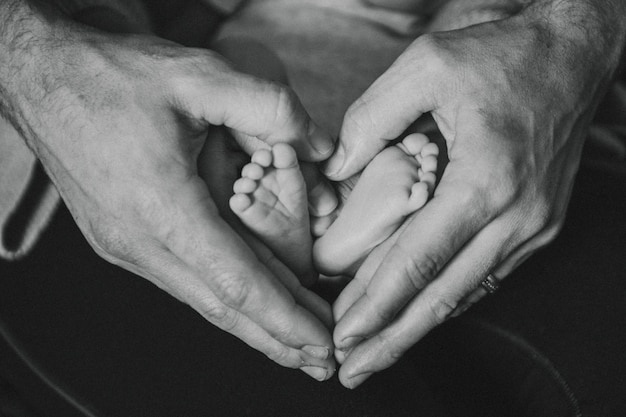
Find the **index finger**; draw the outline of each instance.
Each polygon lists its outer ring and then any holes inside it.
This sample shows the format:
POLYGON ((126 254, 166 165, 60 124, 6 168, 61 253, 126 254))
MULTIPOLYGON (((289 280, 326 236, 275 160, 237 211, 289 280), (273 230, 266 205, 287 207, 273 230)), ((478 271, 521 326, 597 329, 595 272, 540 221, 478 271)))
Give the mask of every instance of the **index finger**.
POLYGON ((473 187, 464 186, 456 187, 454 181, 442 182, 435 196, 413 219, 400 235, 378 267, 363 293, 343 315, 335 327, 334 338, 336 349, 347 351, 364 339, 378 332, 390 323, 408 302, 436 277, 454 255, 490 220, 488 214, 474 208, 483 206, 474 203, 479 196, 472 191, 473 187))
MULTIPOLYGON (((211 321, 233 334, 252 344, 254 348, 266 352, 268 338, 277 342, 285 348, 280 355, 293 349, 304 352, 299 356, 330 371, 334 366, 330 353, 333 345, 330 335, 324 324, 311 313, 296 303, 290 292, 285 287, 259 260, 243 240, 219 216, 200 178, 190 189, 176 193, 176 202, 187 209, 174 220, 173 230, 165 244, 179 262, 178 273, 172 277, 167 274, 159 274, 168 286, 174 286, 176 292, 183 295, 184 299, 211 321), (317 354, 312 357, 307 351, 328 352, 328 355, 317 354), (198 195, 205 195, 206 201, 198 200, 198 195)), ((304 365, 292 353, 289 361, 285 363, 282 356, 271 358, 285 366, 298 367, 304 365)), ((165 269, 162 263, 156 270, 161 272, 165 269)))
POLYGON ((414 122, 423 114, 436 108, 436 98, 443 95, 441 72, 437 70, 440 59, 426 59, 426 51, 423 47, 425 37, 420 37, 397 59, 387 71, 383 74, 353 103, 345 114, 336 151, 326 163, 325 174, 334 181, 343 180, 360 171, 377 154, 392 141, 397 138, 414 122))

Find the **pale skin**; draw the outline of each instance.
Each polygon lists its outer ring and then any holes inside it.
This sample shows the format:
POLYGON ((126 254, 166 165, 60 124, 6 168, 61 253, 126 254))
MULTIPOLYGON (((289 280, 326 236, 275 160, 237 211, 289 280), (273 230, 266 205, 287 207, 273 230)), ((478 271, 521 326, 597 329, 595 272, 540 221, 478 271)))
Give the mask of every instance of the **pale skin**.
MULTIPOLYGON (((272 146, 255 138, 239 137, 242 148, 252 155, 250 163, 243 167, 240 178, 233 184, 234 197, 230 199, 230 208, 249 229, 272 250, 275 256, 293 271, 303 285, 310 286, 316 282, 319 274, 313 266, 311 230, 320 220, 332 217, 339 203, 333 188, 322 174, 315 163, 298 161, 297 154, 291 145, 283 143, 272 146)), ((212 48, 218 51, 242 72, 285 84, 289 83, 286 70, 278 57, 267 47, 248 38, 226 38, 213 43, 212 48)), ((211 163, 201 156, 199 162, 201 166, 211 163)))
POLYGON ((254 153, 250 163, 243 168, 241 178, 236 181, 233 188, 234 194, 230 200, 230 206, 234 213, 273 250, 278 257, 295 271, 314 271, 311 262, 315 261, 315 270, 331 275, 348 274, 361 264, 364 258, 379 244, 387 239, 402 223, 406 217, 420 209, 426 202, 435 184, 438 148, 422 134, 411 134, 400 143, 383 150, 364 170, 337 218, 323 235, 315 242, 313 252, 310 228, 306 186, 295 152, 288 144, 275 144, 271 150, 263 149, 254 153))
MULTIPOLYGON (((346 200, 338 210, 333 210, 337 205, 330 189, 315 174, 317 170, 312 163, 301 166, 292 147, 284 143, 276 144, 270 148, 248 143, 249 148, 256 148, 249 163, 241 169, 241 177, 233 184, 233 194, 229 203, 231 209, 252 232, 269 247, 278 258, 294 271, 301 281, 307 283, 313 282, 319 271, 328 275, 352 274, 372 249, 385 240, 400 226, 405 218, 419 209, 425 204, 435 185, 438 149, 425 135, 417 133, 409 135, 396 145, 389 147, 376 156, 364 170, 346 200), (310 210, 313 206, 308 189, 321 189, 315 200, 317 208, 313 214, 318 215, 324 209, 318 202, 333 202, 325 207, 329 219, 337 219, 330 225, 311 231, 310 210), (318 237, 313 246, 312 234, 318 237)), ((238 38, 227 38, 213 45, 242 71, 287 83, 287 75, 278 57, 266 48, 250 39, 238 38)))
MULTIPOLYGON (((199 176, 197 158, 210 132, 209 144, 217 144, 217 126, 226 126, 239 135, 268 143, 289 142, 302 160, 315 161, 326 159, 333 149, 333 139, 313 123, 291 90, 284 86, 237 72, 219 55, 208 50, 187 48, 150 36, 107 34, 75 23, 52 10, 43 10, 25 1, 0 2, 0 111, 18 130, 46 168, 85 237, 100 256, 148 280, 189 305, 210 322, 243 340, 282 366, 300 369, 315 379, 326 380, 334 374, 333 344, 328 328, 331 310, 327 303, 303 287, 289 270, 269 254, 269 249, 220 214, 220 189, 209 184, 219 175, 209 168, 203 170, 204 179, 199 176)), ((226 156, 221 163, 230 166, 226 156)), ((212 166, 220 166, 217 158, 212 166)))
POLYGON ((317 269, 327 275, 353 275, 366 257, 373 249, 393 234, 408 216, 416 212, 425 205, 435 186, 438 149, 425 135, 417 133, 409 135, 396 145, 388 147, 382 151, 365 167, 352 191, 343 205, 341 212, 325 233, 315 241, 313 256, 317 269))
MULTIPOLYGON (((423 113, 431 112, 447 143, 450 160, 430 202, 402 225, 398 232, 373 250, 334 305, 336 358, 342 365, 338 376, 344 386, 354 389, 375 373, 392 365, 429 331, 487 295, 479 283, 491 272, 501 280, 534 252, 553 240, 561 227, 579 163, 586 127, 618 64, 626 36, 626 3, 622 1, 564 1, 519 2, 519 12, 509 17, 455 31, 433 33, 419 37, 375 83, 351 107, 345 115, 337 151, 326 166, 326 172, 333 180, 342 180, 361 170, 375 155, 423 113)), ((393 6, 410 9, 415 2, 396 0, 393 6)), ((385 5, 384 1, 368 0, 373 4, 385 5)))
POLYGON ((312 248, 306 185, 300 169, 295 151, 288 144, 276 144, 270 150, 264 149, 258 150, 252 155, 251 162, 243 168, 241 178, 236 181, 233 188, 234 194, 230 201, 230 206, 234 213, 272 249, 274 253, 302 279, 310 281, 309 274, 316 275, 312 262, 311 252, 312 248))
MULTIPOLYGON (((451 161, 431 202, 370 254, 334 306, 336 352, 342 363, 340 381, 353 389, 374 373, 391 365, 431 329, 485 295, 477 285, 490 270, 500 278, 554 237, 562 222, 579 159, 584 129, 618 63, 624 44, 626 4, 616 1, 523 1, 519 14, 502 20, 452 32, 436 33, 419 38, 346 114, 340 139, 342 144, 325 171, 337 181, 357 172, 421 113, 432 111, 447 141, 451 161)), ((310 138, 302 126, 307 117, 286 118, 290 123, 262 123, 237 117, 239 104, 225 100, 217 115, 200 95, 173 89, 182 77, 199 81, 195 87, 216 76, 220 81, 250 81, 231 72, 194 73, 200 68, 223 68, 220 58, 209 53, 182 49, 150 39, 135 43, 80 30, 62 19, 36 18, 26 2, 6 1, 0 4, 0 110, 23 134, 57 184, 86 237, 104 257, 146 277, 192 305, 205 316, 285 366, 300 367, 306 342, 331 347, 322 323, 295 305, 307 291, 278 277, 213 209, 199 209, 196 203, 213 198, 193 173, 183 144, 203 142, 196 130, 175 129, 173 145, 156 126, 173 119, 172 127, 188 121, 201 132, 209 122, 222 122, 255 137, 285 140, 297 131, 310 138), (181 249, 182 240, 151 221, 145 209, 178 219, 182 232, 198 238, 187 248, 181 249), (183 119, 168 106, 145 106, 146 101, 117 103, 132 90, 138 98, 157 98, 156 103, 173 103, 191 119, 183 119), (158 71, 131 83, 137 68, 159 68, 165 63, 178 77, 166 77, 158 71), (175 148, 166 160, 174 175, 162 175, 155 150, 175 148), (215 296, 229 282, 243 289, 247 299, 215 296), (110 187, 94 174, 112 161, 110 174, 120 187, 110 187), (50 29, 56 39, 71 36, 73 51, 51 43, 50 29), (268 288, 274 302, 258 314, 258 307, 268 288), (110 69, 108 79, 92 80, 99 74, 92 62, 110 69), (136 175, 138 166, 147 174, 128 187, 124 182, 136 175), (235 254, 221 251, 211 236, 233 248, 235 254), (91 63, 81 70, 67 62, 91 63), (261 283, 244 278, 253 272, 261 283), (90 106, 74 105, 91 98, 90 106), (171 194, 157 185, 164 181, 171 194), (76 134, 81 129, 95 135, 76 134), (76 121, 90 121, 79 128, 76 121)), ((413 9, 416 3, 408 0, 367 2, 413 9)), ((262 99, 257 114, 275 108, 262 99)), ((294 98, 280 88, 267 88, 284 96, 294 98)), ((327 153, 321 152, 313 160, 325 159, 327 153)), ((306 141, 301 159, 308 158, 306 141)))

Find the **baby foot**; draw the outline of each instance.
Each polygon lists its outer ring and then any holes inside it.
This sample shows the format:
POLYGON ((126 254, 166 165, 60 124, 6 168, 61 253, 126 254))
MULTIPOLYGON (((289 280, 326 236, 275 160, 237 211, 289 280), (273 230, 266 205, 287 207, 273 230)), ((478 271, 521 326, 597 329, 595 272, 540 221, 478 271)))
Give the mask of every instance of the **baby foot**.
POLYGON ((317 277, 312 265, 312 241, 309 222, 307 191, 294 149, 286 143, 278 143, 270 149, 261 149, 253 153, 251 162, 242 168, 242 176, 233 185, 234 194, 229 201, 232 210, 250 230, 254 232, 273 252, 281 261, 295 273, 304 285, 312 285, 317 277))
POLYGON ((426 202, 435 185, 437 164, 438 147, 422 134, 418 133, 409 135, 401 142, 382 151, 365 168, 345 204, 339 216, 322 237, 315 242, 313 250, 314 263, 319 271, 328 275, 336 275, 344 273, 354 273, 367 255, 379 244, 386 240, 402 223, 408 216, 422 207, 426 202))

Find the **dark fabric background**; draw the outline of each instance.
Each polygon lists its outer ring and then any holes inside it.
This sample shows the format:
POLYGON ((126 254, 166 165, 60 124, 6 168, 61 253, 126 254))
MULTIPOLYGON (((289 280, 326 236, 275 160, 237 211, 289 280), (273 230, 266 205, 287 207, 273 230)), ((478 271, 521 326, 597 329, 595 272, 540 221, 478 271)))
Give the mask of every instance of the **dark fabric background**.
POLYGON ((354 393, 341 387, 336 380, 319 384, 295 370, 282 369, 231 336, 205 323, 199 315, 142 279, 100 260, 81 237, 66 209, 60 210, 33 254, 18 263, 0 263, 0 377, 0 403, 19 404, 40 416, 71 416, 73 407, 59 392, 100 416, 242 416, 408 416, 413 415, 504 416, 574 416, 615 416, 626 416, 626 279, 626 221, 626 171, 615 165, 613 171, 584 168, 579 175, 567 222, 558 239, 515 272, 496 295, 485 300, 462 317, 448 323, 417 346, 397 366, 376 376, 354 393))

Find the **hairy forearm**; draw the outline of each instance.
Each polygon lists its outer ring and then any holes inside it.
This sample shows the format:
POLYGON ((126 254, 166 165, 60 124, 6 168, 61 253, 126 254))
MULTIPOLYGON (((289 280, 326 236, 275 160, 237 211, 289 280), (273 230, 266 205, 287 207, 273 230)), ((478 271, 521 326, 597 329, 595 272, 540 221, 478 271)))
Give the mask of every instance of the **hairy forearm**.
POLYGON ((0 113, 11 122, 37 156, 43 156, 44 149, 66 128, 77 132, 81 124, 74 113, 81 100, 90 98, 93 92, 83 85, 97 74, 98 58, 89 52, 90 33, 56 9, 36 1, 9 0, 0 3, 0 113))
POLYGON ((550 22, 556 36, 561 36, 587 50, 590 58, 612 67, 616 67, 626 45, 626 0, 544 0, 535 2, 541 7, 545 7, 547 13, 546 20, 550 22))
POLYGON ((0 113, 13 124, 26 139, 33 136, 27 120, 32 110, 32 103, 43 103, 46 94, 45 90, 50 87, 43 82, 46 69, 43 60, 48 41, 51 37, 52 29, 49 18, 41 8, 33 2, 14 0, 0 2, 0 113))

